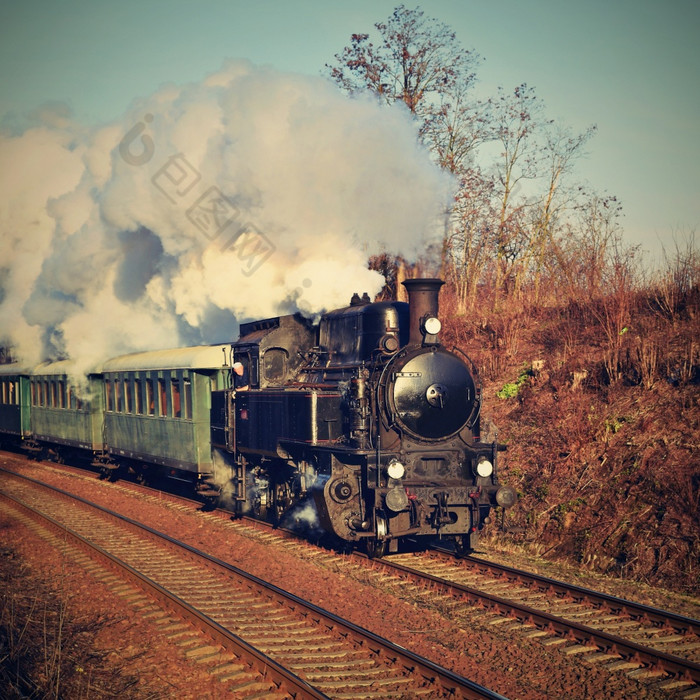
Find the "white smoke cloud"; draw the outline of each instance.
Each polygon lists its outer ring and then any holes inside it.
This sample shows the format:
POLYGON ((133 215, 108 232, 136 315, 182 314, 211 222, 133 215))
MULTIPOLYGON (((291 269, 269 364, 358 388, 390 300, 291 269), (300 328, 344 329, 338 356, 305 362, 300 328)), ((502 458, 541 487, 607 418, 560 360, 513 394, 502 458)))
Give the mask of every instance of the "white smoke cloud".
POLYGON ((321 524, 316 507, 313 501, 307 500, 295 506, 283 516, 281 526, 308 537, 321 536, 326 533, 321 524))
POLYGON ((416 128, 404 107, 382 107, 369 97, 347 98, 324 79, 287 74, 236 60, 197 85, 168 86, 137 102, 115 123, 91 130, 73 123, 61 109, 45 110, 41 124, 18 135, 0 136, 0 254, 0 343, 12 343, 19 358, 29 363, 60 354, 71 356, 86 368, 120 352, 235 339, 239 321, 299 310, 309 315, 347 304, 353 291, 377 293, 384 280, 366 267, 368 255, 386 250, 415 258, 439 232, 453 184, 417 144, 416 128))

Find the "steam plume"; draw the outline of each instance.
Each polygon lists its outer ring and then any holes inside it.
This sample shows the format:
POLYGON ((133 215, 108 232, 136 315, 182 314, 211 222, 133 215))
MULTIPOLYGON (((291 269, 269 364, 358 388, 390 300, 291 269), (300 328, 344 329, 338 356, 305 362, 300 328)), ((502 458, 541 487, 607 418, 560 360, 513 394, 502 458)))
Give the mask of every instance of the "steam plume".
POLYGON ((113 355, 125 352, 235 339, 239 322, 298 310, 309 315, 347 304, 352 291, 378 292, 382 277, 366 269, 367 256, 385 249, 414 258, 437 232, 453 185, 417 144, 415 127, 404 108, 380 106, 369 97, 346 98, 324 79, 287 74, 236 60, 198 84, 165 86, 150 97, 136 101, 119 121, 94 129, 73 123, 63 110, 47 109, 38 124, 20 134, 0 136, 0 229, 2 236, 0 267, 0 344, 12 344, 19 359, 30 364, 49 357, 70 356, 86 371, 113 355))

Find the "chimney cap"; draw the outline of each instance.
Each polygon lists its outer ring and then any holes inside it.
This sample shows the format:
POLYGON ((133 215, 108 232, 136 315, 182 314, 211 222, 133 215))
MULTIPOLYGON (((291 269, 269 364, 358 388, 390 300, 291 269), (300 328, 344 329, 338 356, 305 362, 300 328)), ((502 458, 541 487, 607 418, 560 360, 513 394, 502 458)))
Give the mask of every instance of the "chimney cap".
POLYGON ((403 281, 402 283, 409 291, 413 289, 420 291, 423 289, 432 289, 436 287, 440 287, 446 283, 438 278, 411 278, 403 281))

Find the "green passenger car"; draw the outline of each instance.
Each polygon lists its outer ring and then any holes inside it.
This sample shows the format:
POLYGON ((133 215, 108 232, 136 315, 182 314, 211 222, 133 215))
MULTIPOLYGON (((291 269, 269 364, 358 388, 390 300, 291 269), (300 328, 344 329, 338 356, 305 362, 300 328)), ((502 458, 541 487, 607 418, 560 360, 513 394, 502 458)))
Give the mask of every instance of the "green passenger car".
POLYGON ((170 467, 170 476, 194 480, 213 471, 210 431, 211 392, 228 386, 230 345, 214 345, 130 354, 108 360, 102 368, 105 402, 105 440, 109 453, 118 461, 130 460, 133 468, 140 469, 139 462, 170 467))
POLYGON ((31 421, 31 432, 34 439, 39 445, 46 443, 96 452, 104 450, 103 429, 103 406, 102 385, 100 375, 92 374, 87 377, 77 374, 69 360, 38 365, 31 373, 30 381, 31 421))
POLYGON ((16 442, 30 436, 30 403, 29 370, 16 364, 0 365, 0 441, 16 442))

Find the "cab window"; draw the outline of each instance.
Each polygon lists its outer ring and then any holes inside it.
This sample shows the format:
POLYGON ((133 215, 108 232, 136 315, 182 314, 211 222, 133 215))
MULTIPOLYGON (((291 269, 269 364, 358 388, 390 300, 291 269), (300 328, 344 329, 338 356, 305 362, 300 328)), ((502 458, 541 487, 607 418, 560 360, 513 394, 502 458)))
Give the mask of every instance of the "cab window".
POLYGON ((264 353, 262 364, 264 378, 268 381, 273 382, 282 382, 285 378, 287 370, 287 359, 288 355, 285 349, 279 348, 270 348, 264 353))

